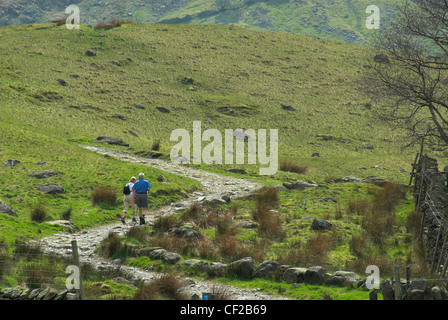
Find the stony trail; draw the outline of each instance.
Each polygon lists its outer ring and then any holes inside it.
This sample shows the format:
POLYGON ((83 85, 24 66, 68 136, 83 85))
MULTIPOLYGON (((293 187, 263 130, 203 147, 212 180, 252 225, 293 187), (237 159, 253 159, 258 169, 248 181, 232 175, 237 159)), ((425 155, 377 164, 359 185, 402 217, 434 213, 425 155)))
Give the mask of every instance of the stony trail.
MULTIPOLYGON (((127 153, 90 146, 81 146, 94 152, 114 157, 121 160, 153 166, 167 172, 198 180, 204 187, 202 192, 195 192, 182 201, 148 212, 145 220, 149 225, 158 217, 172 214, 179 210, 187 207, 197 201, 221 199, 222 195, 227 194, 232 198, 247 196, 253 191, 263 186, 262 185, 248 180, 224 176, 181 165, 178 165, 158 159, 141 158, 127 153)), ((99 257, 95 252, 99 243, 112 231, 120 235, 125 235, 132 226, 129 222, 124 225, 117 220, 117 223, 111 224, 74 233, 60 233, 42 239, 42 247, 45 252, 65 256, 71 256, 71 240, 77 240, 80 263, 90 263, 97 270, 112 270, 120 268, 120 273, 129 281, 148 281, 161 275, 159 273, 146 271, 131 267, 122 265, 109 259, 99 257)), ((218 287, 224 287, 225 291, 231 295, 233 300, 261 300, 286 299, 282 297, 259 293, 255 290, 246 290, 229 286, 218 285, 211 281, 199 281, 187 278, 190 284, 184 291, 190 296, 196 294, 201 297, 203 292, 211 292, 218 287)))

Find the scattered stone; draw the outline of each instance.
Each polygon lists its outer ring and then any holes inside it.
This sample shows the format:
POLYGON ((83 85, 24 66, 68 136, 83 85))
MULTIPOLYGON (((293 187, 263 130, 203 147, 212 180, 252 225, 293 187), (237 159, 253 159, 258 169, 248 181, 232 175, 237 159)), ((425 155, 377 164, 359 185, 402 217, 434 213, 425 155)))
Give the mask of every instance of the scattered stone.
POLYGON ((281 104, 282 109, 290 111, 294 111, 297 110, 293 107, 289 105, 281 104))
POLYGON ((364 143, 364 149, 370 150, 374 148, 373 147, 370 143, 364 143))
POLYGON ((311 226, 310 229, 313 230, 317 231, 326 230, 330 229, 332 226, 332 224, 326 220, 315 218, 313 221, 311 226))
POLYGON ((314 183, 310 183, 303 181, 299 180, 294 183, 292 183, 286 182, 282 185, 288 189, 290 189, 303 190, 307 188, 318 187, 318 185, 314 183))
POLYGON ((14 167, 22 162, 18 161, 19 160, 8 160, 4 162, 6 166, 13 167, 14 167))
POLYGON ((374 176, 368 176, 362 180, 362 182, 367 183, 373 184, 377 186, 383 187, 387 182, 387 181, 381 178, 374 176))
POLYGON ((1 213, 5 213, 9 215, 17 217, 18 216, 16 212, 5 202, 3 202, 0 198, 0 211, 1 213))
POLYGON ((63 86, 67 86, 67 83, 64 79, 60 78, 56 80, 58 81, 58 83, 63 86))
POLYGON ((96 56, 96 52, 92 50, 88 50, 84 53, 88 56, 96 56))
POLYGON ((129 147, 129 144, 122 140, 123 139, 106 136, 101 136, 95 139, 96 142, 107 143, 107 144, 123 146, 129 147))
POLYGON ((156 107, 156 109, 163 113, 170 113, 170 110, 169 110, 164 107, 156 107))
POLYGON ((184 84, 193 84, 194 82, 195 81, 191 78, 189 77, 185 77, 180 81, 184 84))
POLYGON ((40 171, 36 171, 31 173, 26 176, 35 178, 40 179, 41 179, 53 176, 53 175, 57 175, 62 173, 58 171, 48 170, 42 170, 40 171))
POLYGON ((51 184, 45 184, 38 186, 37 190, 44 193, 49 194, 53 194, 64 193, 66 192, 63 186, 59 184, 53 183, 49 183, 51 184))
POLYGON ((127 119, 124 115, 118 114, 116 114, 111 117, 114 118, 118 119, 123 120, 123 121, 127 119))
POLYGON ((251 229, 259 227, 257 226, 259 225, 255 222, 251 221, 243 221, 239 223, 238 222, 238 227, 243 228, 251 229))
POLYGON ((235 173, 242 174, 246 174, 246 171, 244 169, 234 168, 230 168, 228 169, 224 169, 224 171, 235 173))
POLYGON ((379 63, 383 63, 387 64, 391 62, 390 61, 388 57, 386 56, 388 55, 382 54, 378 54, 374 56, 374 61, 379 63))

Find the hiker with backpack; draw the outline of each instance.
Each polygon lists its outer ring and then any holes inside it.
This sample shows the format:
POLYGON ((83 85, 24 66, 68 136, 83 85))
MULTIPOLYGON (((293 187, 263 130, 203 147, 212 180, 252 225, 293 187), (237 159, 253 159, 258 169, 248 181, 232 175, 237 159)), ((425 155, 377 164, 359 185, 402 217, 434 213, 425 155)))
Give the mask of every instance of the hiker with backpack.
POLYGON ((148 195, 150 191, 151 186, 149 182, 148 181, 144 179, 144 173, 140 173, 139 175, 139 179, 134 185, 133 189, 133 193, 135 198, 135 202, 137 206, 139 211, 140 225, 146 224, 145 223, 145 219, 144 217, 146 214, 148 206, 148 195))
POLYGON ((136 181, 136 177, 131 177, 131 178, 128 183, 124 186, 123 190, 124 198, 124 207, 122 216, 121 221, 124 225, 125 223, 125 216, 127 213, 129 209, 130 206, 132 210, 132 217, 133 215, 132 221, 136 223, 136 209, 135 200, 133 192, 134 185, 136 181))

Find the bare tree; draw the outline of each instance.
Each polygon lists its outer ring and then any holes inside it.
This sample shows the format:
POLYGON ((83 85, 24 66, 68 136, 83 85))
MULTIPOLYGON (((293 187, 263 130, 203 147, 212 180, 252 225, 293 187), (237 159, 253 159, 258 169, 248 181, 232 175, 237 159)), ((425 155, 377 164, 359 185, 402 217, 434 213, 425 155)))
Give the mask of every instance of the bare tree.
POLYGON ((383 120, 392 121, 397 127, 409 129, 409 145, 413 144, 419 137, 424 136, 431 147, 440 150, 448 149, 448 0, 405 0, 403 5, 399 7, 399 11, 397 17, 381 35, 378 46, 380 53, 376 53, 370 64, 372 72, 367 73, 365 82, 371 94, 375 96, 382 105, 378 112, 383 120))

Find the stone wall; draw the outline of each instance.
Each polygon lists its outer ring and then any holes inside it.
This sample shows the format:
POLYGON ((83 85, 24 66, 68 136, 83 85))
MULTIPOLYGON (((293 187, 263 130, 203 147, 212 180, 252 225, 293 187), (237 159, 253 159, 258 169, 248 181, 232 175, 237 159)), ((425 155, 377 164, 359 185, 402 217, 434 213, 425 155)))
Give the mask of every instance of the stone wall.
POLYGON ((445 179, 443 175, 439 170, 437 160, 424 156, 419 163, 415 176, 414 200, 416 205, 416 210, 421 213, 423 218, 422 236, 425 244, 429 267, 433 266, 433 270, 437 275, 443 270, 443 266, 448 256, 448 246, 444 246, 445 241, 448 233, 447 212, 448 202, 448 190, 445 184, 445 179))
POLYGON ((79 300, 79 296, 78 293, 74 293, 67 290, 58 290, 51 288, 44 288, 32 289, 20 287, 13 288, 5 288, 0 291, 0 300, 79 300))

